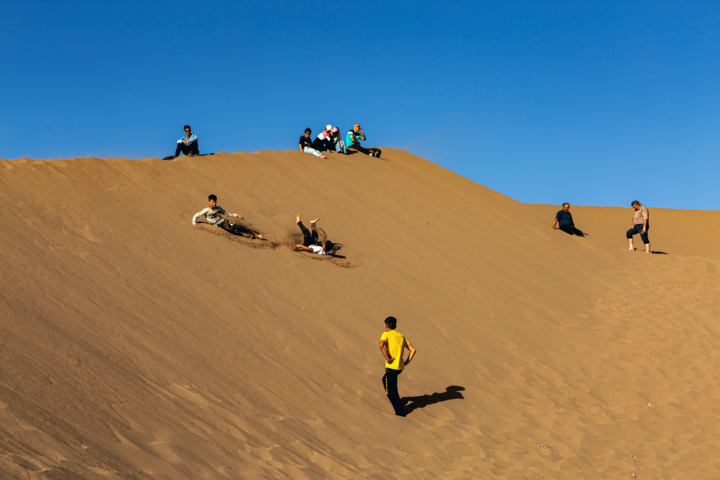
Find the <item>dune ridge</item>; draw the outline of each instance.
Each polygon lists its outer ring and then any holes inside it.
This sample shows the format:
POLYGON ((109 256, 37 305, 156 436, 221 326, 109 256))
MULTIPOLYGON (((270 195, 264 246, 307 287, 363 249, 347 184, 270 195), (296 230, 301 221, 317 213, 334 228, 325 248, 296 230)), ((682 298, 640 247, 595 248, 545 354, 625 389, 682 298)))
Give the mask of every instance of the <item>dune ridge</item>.
POLYGON ((718 286, 720 212, 651 209, 651 247, 666 254, 628 253, 624 235, 632 215, 630 208, 571 207, 577 226, 590 235, 580 239, 549 229, 558 207, 520 203, 404 151, 383 148, 383 160, 357 155, 321 160, 296 152, 225 153, 173 161, 82 158, 44 161, 25 159, 0 162, 2 270, 0 292, 0 478, 404 478, 619 478, 636 472, 639 478, 713 477, 720 467, 714 452, 720 444, 718 286), (419 354, 399 379, 400 396, 414 398, 415 407, 405 419, 395 417, 380 385, 384 362, 376 347, 387 315, 394 315, 419 354), (232 237, 214 226, 189 224, 212 192, 227 211, 240 212, 269 242, 232 237), (315 218, 331 240, 343 244, 338 260, 292 252, 296 213, 315 218))

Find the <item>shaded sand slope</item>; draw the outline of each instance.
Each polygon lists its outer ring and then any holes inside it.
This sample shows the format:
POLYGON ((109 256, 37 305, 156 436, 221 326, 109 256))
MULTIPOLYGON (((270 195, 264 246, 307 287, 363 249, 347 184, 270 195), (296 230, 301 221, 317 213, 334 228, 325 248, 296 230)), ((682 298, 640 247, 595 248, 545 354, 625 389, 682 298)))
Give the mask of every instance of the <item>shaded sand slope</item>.
POLYGON ((172 161, 79 158, 70 160, 0 162, 0 245, 2 249, 0 301, 0 478, 469 478, 473 477, 588 478, 714 476, 720 467, 715 451, 720 443, 719 298, 718 213, 651 210, 652 247, 669 255, 627 253, 624 232, 630 224, 630 209, 572 208, 578 225, 592 234, 578 239, 549 229, 557 207, 524 205, 402 151, 386 149, 384 160, 355 155, 322 160, 293 151, 226 154, 172 161), (376 347, 387 315, 394 315, 419 354, 399 379, 411 413, 396 419, 381 389, 382 359, 376 347), (204 207, 211 192, 228 211, 241 213, 271 241, 239 239, 209 225, 190 226, 191 216, 204 207), (296 213, 315 218, 332 241, 342 243, 341 258, 327 259, 291 251, 296 213), (701 236, 687 227, 700 223, 708 226, 701 236), (684 222, 679 229, 668 226, 664 219, 684 222))

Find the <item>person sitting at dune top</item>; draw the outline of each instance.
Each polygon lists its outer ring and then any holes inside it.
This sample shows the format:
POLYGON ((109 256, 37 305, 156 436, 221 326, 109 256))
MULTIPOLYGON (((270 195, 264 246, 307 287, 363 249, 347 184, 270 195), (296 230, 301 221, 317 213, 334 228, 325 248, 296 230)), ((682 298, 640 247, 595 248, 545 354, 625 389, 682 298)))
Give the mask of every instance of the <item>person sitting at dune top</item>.
POLYGON ((245 236, 255 239, 263 239, 263 235, 255 231, 242 226, 236 223, 232 223, 223 217, 233 217, 243 219, 243 215, 232 213, 228 213, 221 207, 217 205, 217 197, 211 193, 208 198, 209 207, 195 214, 192 220, 193 227, 201 216, 205 216, 207 224, 214 225, 220 227, 233 234, 245 236))
POLYGON ((555 219, 551 228, 555 229, 559 222, 559 229, 571 235, 576 235, 582 237, 586 236, 583 232, 576 228, 570 211, 570 207, 569 203, 564 203, 561 210, 557 212, 555 219))
POLYGON ((380 157, 381 152, 379 149, 373 148, 368 149, 363 147, 360 143, 361 140, 365 142, 366 137, 362 129, 359 124, 355 124, 352 130, 348 131, 346 138, 346 149, 352 149, 357 150, 370 156, 380 157))
POLYGON ((321 255, 327 255, 333 250, 333 244, 328 240, 319 245, 318 235, 316 225, 320 218, 311 221, 311 226, 312 232, 309 232, 307 228, 302 224, 300 213, 296 218, 296 222, 303 234, 303 245, 296 244, 294 248, 304 251, 321 255))
POLYGON ((331 136, 332 125, 326 125, 325 129, 314 139, 311 147, 319 151, 330 150, 331 136))
POLYGON ((185 125, 184 128, 185 136, 180 138, 177 142, 177 146, 174 157, 178 157, 181 152, 190 157, 194 156, 199 155, 199 150, 198 139, 197 135, 191 133, 191 128, 189 125, 185 125))
POLYGON ((340 137, 340 132, 338 127, 332 127, 331 132, 330 149, 334 148, 337 153, 347 154, 345 143, 340 137))
POLYGON ((309 128, 306 128, 303 136, 300 137, 299 144, 300 151, 305 153, 309 153, 319 157, 327 159, 328 157, 324 156, 321 152, 313 148, 312 145, 313 142, 309 139, 313 131, 309 128))

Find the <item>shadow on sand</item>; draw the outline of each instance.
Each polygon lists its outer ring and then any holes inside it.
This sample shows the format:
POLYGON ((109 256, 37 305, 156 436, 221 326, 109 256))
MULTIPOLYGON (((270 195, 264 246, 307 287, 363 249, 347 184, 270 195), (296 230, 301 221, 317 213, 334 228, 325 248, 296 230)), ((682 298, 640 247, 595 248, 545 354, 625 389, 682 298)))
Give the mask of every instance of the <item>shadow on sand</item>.
POLYGON ((424 408, 427 406, 455 399, 464 399, 464 398, 461 392, 465 390, 465 388, 460 386, 448 386, 445 392, 440 393, 436 392, 430 395, 425 395, 413 397, 403 397, 401 400, 404 406, 404 411, 406 415, 412 413, 415 409, 424 408))

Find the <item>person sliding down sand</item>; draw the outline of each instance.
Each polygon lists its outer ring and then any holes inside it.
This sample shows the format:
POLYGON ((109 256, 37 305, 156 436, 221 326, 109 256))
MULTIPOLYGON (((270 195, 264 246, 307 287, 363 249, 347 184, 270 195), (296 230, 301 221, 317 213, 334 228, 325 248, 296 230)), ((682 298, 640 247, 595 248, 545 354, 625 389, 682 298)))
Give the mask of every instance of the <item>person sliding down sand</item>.
POLYGON ((208 198, 209 207, 195 214, 192 220, 193 227, 201 216, 205 216, 208 224, 218 226, 233 234, 243 235, 250 234, 253 239, 257 238, 262 240, 263 236, 259 233, 241 226, 226 219, 223 216, 243 219, 242 215, 227 212, 221 207, 216 204, 217 200, 216 196, 211 194, 208 198))
POLYGON ((300 213, 295 220, 303 234, 303 245, 296 244, 294 249, 298 249, 321 255, 328 255, 328 252, 331 252, 333 248, 333 244, 328 240, 325 241, 322 246, 319 245, 317 229, 316 228, 316 224, 319 220, 319 218, 311 221, 311 226, 312 232, 309 232, 307 228, 302 224, 300 213))
POLYGON ((379 345, 380 350, 386 361, 385 366, 386 372, 382 379, 386 394, 392 405, 396 415, 405 417, 403 405, 400 399, 397 387, 397 379, 404 369, 412 360, 416 353, 416 349, 408 342, 404 335, 396 331, 397 321, 394 317, 389 317, 385 319, 385 325, 386 331, 382 334, 379 345), (409 350, 409 357, 405 362, 403 356, 405 347, 409 350))

